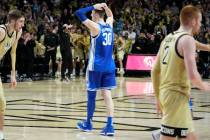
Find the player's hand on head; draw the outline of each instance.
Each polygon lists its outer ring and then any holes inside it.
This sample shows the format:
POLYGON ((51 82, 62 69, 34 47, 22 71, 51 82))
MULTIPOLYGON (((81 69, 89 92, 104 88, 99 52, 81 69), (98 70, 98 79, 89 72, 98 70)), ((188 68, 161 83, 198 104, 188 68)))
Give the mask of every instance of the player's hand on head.
POLYGON ((104 9, 108 7, 106 3, 101 3, 101 4, 104 9))
POLYGON ((94 9, 99 10, 103 10, 103 6, 100 2, 99 4, 95 4, 94 7, 94 9))

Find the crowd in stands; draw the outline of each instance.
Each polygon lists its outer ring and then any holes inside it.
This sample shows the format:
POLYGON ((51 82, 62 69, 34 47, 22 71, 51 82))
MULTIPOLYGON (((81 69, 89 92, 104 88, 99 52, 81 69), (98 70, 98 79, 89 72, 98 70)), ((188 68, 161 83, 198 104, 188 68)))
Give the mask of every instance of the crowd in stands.
MULTIPOLYGON (((74 15, 74 11, 79 8, 99 2, 98 0, 1 0, 0 9, 0 24, 5 24, 7 13, 12 9, 19 9, 25 13, 26 20, 23 34, 18 44, 17 55, 17 72, 19 80, 34 80, 37 75, 41 75, 42 78, 47 75, 54 79, 57 75, 61 75, 61 80, 66 80, 74 75, 77 76, 84 74, 88 59, 88 50, 90 43, 90 37, 88 31, 79 22, 74 15)), ((115 20, 114 24, 115 40, 115 57, 116 63, 119 68, 118 73, 124 73, 126 57, 129 53, 140 54, 157 54, 161 40, 169 33, 176 30, 179 26, 179 13, 181 8, 185 5, 190 3, 197 6, 201 9, 203 17, 201 33, 194 38, 204 43, 210 43, 210 2, 207 0, 145 0, 106 0, 113 12, 115 20)), ((198 52, 198 56, 197 60, 198 64, 198 69, 204 78, 208 78, 210 67, 210 59, 209 52, 198 52)), ((2 77, 7 74, 10 66, 8 64, 9 56, 6 56, 2 62, 1 71, 2 77)))

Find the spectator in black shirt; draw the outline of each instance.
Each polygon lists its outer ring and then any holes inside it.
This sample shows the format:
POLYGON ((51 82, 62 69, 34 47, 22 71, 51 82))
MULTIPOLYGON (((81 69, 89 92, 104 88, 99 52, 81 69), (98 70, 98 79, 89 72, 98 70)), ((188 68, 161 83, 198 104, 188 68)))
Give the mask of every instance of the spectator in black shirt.
POLYGON ((147 43, 146 45, 147 39, 145 33, 140 33, 140 34, 136 40, 132 48, 131 53, 138 54, 142 54, 147 53, 147 49, 146 51, 147 47, 146 48, 147 43))
POLYGON ((60 49, 62 58, 61 75, 61 81, 68 81, 69 78, 71 78, 71 76, 73 69, 72 52, 71 47, 73 47, 73 46, 70 41, 69 29, 73 26, 71 25, 64 24, 63 27, 61 27, 59 31, 60 39, 60 49), (65 75, 66 69, 68 69, 68 72, 66 76, 65 75))
POLYGON ((59 44, 59 38, 57 34, 57 31, 52 29, 55 29, 56 25, 52 25, 48 24, 47 23, 46 30, 47 31, 44 39, 44 45, 46 48, 45 56, 46 64, 49 64, 51 58, 52 66, 52 71, 51 78, 55 79, 55 73, 57 68, 56 63, 56 57, 57 47, 59 44))
POLYGON ((33 33, 29 33, 29 32, 24 36, 26 36, 24 44, 25 44, 25 62, 24 60, 25 64, 26 78, 25 80, 28 81, 32 81, 33 79, 33 72, 34 56, 34 48, 36 45, 33 33))

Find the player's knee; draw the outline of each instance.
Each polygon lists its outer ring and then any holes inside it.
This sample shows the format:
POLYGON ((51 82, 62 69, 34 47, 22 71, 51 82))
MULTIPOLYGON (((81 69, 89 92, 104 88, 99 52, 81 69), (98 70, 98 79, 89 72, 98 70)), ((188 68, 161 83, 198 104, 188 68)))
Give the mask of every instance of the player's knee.
POLYGON ((105 101, 106 100, 112 100, 111 91, 109 90, 102 90, 101 94, 105 101))

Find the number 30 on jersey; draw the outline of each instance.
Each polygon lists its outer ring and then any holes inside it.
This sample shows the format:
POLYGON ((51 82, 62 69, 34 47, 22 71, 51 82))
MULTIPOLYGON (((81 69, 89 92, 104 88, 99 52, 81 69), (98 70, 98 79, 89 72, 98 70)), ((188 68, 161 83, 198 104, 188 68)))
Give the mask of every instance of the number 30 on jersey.
POLYGON ((103 44, 104 46, 111 45, 112 41, 112 33, 109 32, 109 33, 106 32, 102 34, 104 38, 103 44))

